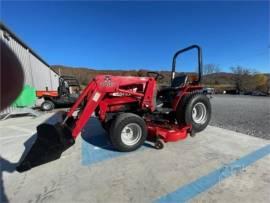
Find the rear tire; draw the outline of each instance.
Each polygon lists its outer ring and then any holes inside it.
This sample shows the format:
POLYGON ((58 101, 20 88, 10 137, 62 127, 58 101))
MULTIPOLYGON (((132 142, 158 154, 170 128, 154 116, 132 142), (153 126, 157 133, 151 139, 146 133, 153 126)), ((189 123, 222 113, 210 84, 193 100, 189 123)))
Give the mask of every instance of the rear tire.
POLYGON ((209 99, 206 95, 196 92, 186 96, 185 97, 182 101, 182 103, 178 105, 176 116, 178 123, 189 124, 193 125, 192 126, 192 130, 194 133, 199 132, 205 129, 209 123, 211 118, 211 105, 209 99))
POLYGON ((116 149, 120 151, 125 152, 133 151, 137 149, 143 144, 146 139, 147 135, 147 128, 145 122, 142 118, 135 114, 131 113, 122 113, 121 115, 120 113, 112 123, 110 129, 110 139, 112 143, 112 144, 116 149))
POLYGON ((41 105, 41 110, 44 111, 49 111, 53 110, 55 106, 53 102, 49 100, 45 100, 41 105))

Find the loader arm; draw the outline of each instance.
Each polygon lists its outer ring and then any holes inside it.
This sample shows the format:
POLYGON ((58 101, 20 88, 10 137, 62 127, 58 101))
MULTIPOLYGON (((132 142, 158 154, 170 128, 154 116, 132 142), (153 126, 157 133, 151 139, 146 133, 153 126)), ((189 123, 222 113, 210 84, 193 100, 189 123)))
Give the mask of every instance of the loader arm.
POLYGON ((75 124, 75 128, 73 129, 72 134, 73 138, 75 139, 78 135, 89 119, 94 112, 97 107, 102 99, 103 99, 106 94, 105 92, 99 92, 96 90, 94 90, 92 94, 84 108, 84 109, 79 116, 79 118, 76 122, 75 124))
POLYGON ((72 135, 74 139, 76 138, 91 116, 107 92, 101 91, 98 90, 98 86, 95 80, 94 80, 89 83, 89 84, 83 91, 75 103, 71 108, 67 115, 62 124, 64 125, 66 122, 73 114, 83 102, 87 100, 87 103, 82 107, 78 113, 80 115, 77 115, 78 119, 76 120, 75 121, 75 126, 72 130, 72 135))
MULTIPOLYGON (((80 107, 77 117, 74 121, 75 122, 72 129, 72 135, 75 140, 76 138, 87 122, 100 104, 103 114, 106 114, 106 112, 108 105, 113 103, 117 104, 122 102, 125 103, 129 103, 139 101, 141 108, 147 108, 151 110, 149 111, 154 111, 153 97, 156 86, 156 81, 152 78, 146 78, 130 77, 129 80, 123 80, 123 77, 113 76, 103 76, 105 75, 94 78, 83 91, 75 103, 71 108, 67 115, 62 124, 65 125, 66 121, 71 117, 72 117, 74 112, 80 107), (129 84, 144 84, 144 89, 143 93, 136 92, 122 88, 129 84), (125 95, 129 95, 129 97, 121 97, 105 99, 106 95, 110 93, 117 93, 115 92, 121 93, 125 95), (85 100, 86 104, 81 105, 85 100)), ((104 115, 101 117, 104 118, 104 115)))

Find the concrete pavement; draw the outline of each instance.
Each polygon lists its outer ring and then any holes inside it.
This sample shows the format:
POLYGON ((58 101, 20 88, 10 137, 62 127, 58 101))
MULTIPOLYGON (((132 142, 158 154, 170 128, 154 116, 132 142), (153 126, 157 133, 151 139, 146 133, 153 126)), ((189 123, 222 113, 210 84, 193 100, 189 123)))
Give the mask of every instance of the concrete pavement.
POLYGON ((90 121, 75 145, 65 152, 60 159, 38 167, 24 173, 15 172, 15 167, 26 147, 29 148, 35 139, 35 129, 37 125, 47 120, 51 123, 58 121, 58 116, 48 113, 35 119, 28 117, 15 118, 0 122, 1 160, 1 187, 2 199, 11 202, 170 202, 178 202, 182 200, 194 202, 237 202, 241 201, 248 202, 270 202, 270 172, 269 168, 270 160, 270 141, 210 126, 196 137, 173 143, 167 143, 163 150, 157 150, 147 145, 134 152, 128 153, 121 153, 113 151, 106 139, 105 133, 95 118, 90 121))

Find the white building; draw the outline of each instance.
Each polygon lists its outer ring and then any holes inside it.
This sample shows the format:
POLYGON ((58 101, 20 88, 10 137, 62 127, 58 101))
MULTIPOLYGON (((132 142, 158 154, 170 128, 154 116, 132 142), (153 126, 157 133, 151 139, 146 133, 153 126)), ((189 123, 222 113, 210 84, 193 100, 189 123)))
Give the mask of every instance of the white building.
MULTIPOLYGON (((0 23, 0 36, 2 41, 14 52, 21 64, 23 69, 24 75, 24 84, 32 87, 38 90, 57 90, 59 83, 59 77, 57 73, 53 71, 47 63, 37 54, 29 47, 18 37, 10 30, 4 24, 0 23)), ((0 115, 5 114, 13 110, 11 106, 0 113, 0 115)))

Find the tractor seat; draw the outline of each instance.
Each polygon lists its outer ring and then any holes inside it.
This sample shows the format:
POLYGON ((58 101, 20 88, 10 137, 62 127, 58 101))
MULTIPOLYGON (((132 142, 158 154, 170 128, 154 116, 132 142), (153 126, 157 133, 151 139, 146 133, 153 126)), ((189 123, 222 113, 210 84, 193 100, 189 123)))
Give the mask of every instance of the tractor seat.
POLYGON ((182 75, 174 78, 170 87, 164 87, 159 90, 157 96, 157 100, 161 100, 163 102, 168 102, 170 103, 175 96, 175 92, 181 87, 187 84, 188 80, 188 76, 186 75, 182 75))
POLYGON ((188 77, 187 75, 182 75, 180 76, 175 77, 172 81, 172 83, 170 87, 165 87, 160 90, 161 92, 164 91, 172 90, 176 90, 181 87, 185 85, 186 83, 187 85, 188 77))
POLYGON ((156 111, 163 113, 168 113, 172 110, 171 108, 171 104, 175 96, 175 94, 178 89, 186 84, 187 84, 188 78, 188 76, 186 75, 180 75, 182 76, 178 76, 173 79, 172 84, 170 87, 166 87, 162 88, 157 92, 157 96, 154 96, 155 101, 154 104, 155 102, 156 111))

